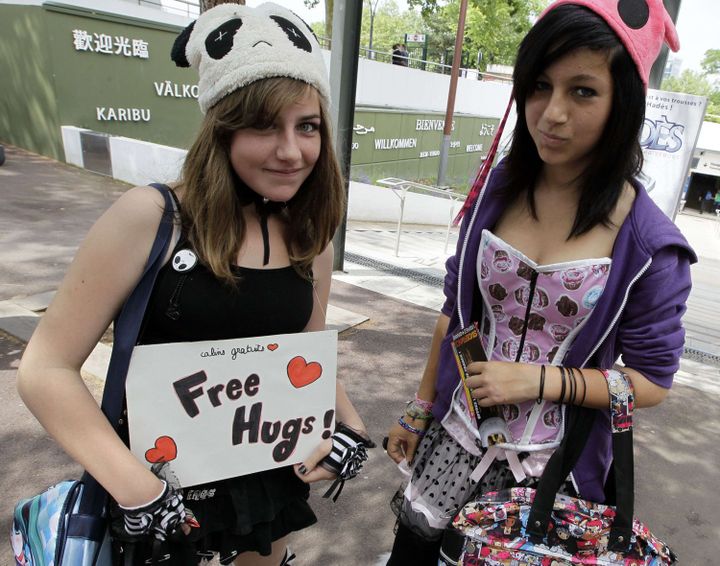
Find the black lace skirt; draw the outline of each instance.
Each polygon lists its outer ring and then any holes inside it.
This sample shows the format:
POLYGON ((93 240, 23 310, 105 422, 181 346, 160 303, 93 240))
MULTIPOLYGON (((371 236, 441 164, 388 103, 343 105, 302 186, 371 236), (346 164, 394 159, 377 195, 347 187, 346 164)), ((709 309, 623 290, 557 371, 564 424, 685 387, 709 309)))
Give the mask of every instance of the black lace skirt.
POLYGON ((266 556, 271 554, 272 543, 292 532, 300 530, 313 524, 318 520, 308 503, 309 487, 295 476, 291 466, 183 489, 185 507, 192 511, 200 527, 194 528, 189 536, 179 534, 159 545, 150 540, 136 541, 122 540, 122 519, 116 515, 113 526, 115 563, 121 565, 131 564, 138 565, 153 562, 177 566, 197 566, 203 558, 211 558, 215 552, 219 554, 221 564, 230 564, 237 555, 250 551, 266 556))

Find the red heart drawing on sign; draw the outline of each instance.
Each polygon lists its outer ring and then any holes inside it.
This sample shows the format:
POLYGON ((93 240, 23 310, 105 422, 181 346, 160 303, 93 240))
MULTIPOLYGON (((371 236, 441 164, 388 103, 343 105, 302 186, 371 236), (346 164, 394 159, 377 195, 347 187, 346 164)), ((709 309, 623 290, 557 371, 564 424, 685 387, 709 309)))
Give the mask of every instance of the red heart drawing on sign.
POLYGON ((157 438, 154 447, 146 451, 145 456, 146 460, 151 463, 169 462, 175 459, 177 455, 177 447, 174 440, 168 436, 162 436, 157 438))
POLYGON ((278 344, 276 343, 272 343, 267 345, 268 350, 273 351, 274 351, 278 348, 278 344))
POLYGON ((301 356, 296 356, 288 362, 287 372, 290 382, 294 387, 299 388, 306 386, 317 380, 322 374, 322 367, 320 363, 316 362, 307 363, 305 359, 301 356))

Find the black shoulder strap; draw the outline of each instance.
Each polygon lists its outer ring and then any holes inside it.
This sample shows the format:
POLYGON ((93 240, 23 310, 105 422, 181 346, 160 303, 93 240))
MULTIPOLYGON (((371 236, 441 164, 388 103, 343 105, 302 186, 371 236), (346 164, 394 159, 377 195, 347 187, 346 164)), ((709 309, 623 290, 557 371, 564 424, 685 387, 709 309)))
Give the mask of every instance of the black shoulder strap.
MULTIPOLYGON (((163 215, 142 276, 135 288, 127 299, 114 323, 114 342, 103 394, 101 408, 115 430, 118 428, 123 405, 126 375, 133 349, 136 343, 148 301, 172 235, 174 214, 174 209, 170 188, 162 184, 150 184, 163 195, 165 203, 163 215)), ((84 489, 79 512, 84 515, 101 515, 107 499, 107 493, 86 471, 82 478, 84 489)))
MULTIPOLYGON (((616 512, 609 538, 608 549, 618 552, 626 552, 630 543, 634 510, 634 470, 632 424, 632 413, 633 397, 632 384, 623 372, 615 372, 621 375, 615 384, 616 389, 610 387, 610 408, 613 431, 612 435, 613 463, 615 478, 616 512), (625 405, 621 411, 616 410, 619 404, 625 405), (619 395, 625 398, 621 402, 619 395), (621 426, 615 425, 621 421, 621 426)), ((564 439, 547 464, 539 483, 527 522, 527 531, 534 542, 540 542, 546 535, 557 491, 575 465, 584 447, 598 411, 584 408, 571 407, 571 419, 564 439)))

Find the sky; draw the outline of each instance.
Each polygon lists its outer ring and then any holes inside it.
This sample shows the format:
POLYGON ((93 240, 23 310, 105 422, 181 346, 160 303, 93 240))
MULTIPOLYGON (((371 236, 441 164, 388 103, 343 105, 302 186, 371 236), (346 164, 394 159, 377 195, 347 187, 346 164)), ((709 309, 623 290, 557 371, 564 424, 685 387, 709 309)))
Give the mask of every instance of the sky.
MULTIPOLYGON (((681 48, 675 56, 683 60, 681 70, 690 69, 697 71, 701 70, 700 64, 707 49, 720 49, 720 0, 681 0, 677 23, 677 29, 680 40, 681 48)), ((278 4, 288 7, 294 11, 309 23, 324 20, 324 1, 320 0, 318 6, 312 9, 306 9, 303 0, 273 0, 278 4)), ((247 5, 254 6, 265 0, 246 0, 247 5)), ((397 5, 403 10, 406 6, 405 0, 396 0, 397 5)))
POLYGON ((720 49, 720 34, 717 29, 720 24, 720 2, 716 0, 682 0, 676 26, 681 44, 680 51, 675 55, 682 59, 682 69, 689 69, 700 71, 700 64, 707 49, 720 49))

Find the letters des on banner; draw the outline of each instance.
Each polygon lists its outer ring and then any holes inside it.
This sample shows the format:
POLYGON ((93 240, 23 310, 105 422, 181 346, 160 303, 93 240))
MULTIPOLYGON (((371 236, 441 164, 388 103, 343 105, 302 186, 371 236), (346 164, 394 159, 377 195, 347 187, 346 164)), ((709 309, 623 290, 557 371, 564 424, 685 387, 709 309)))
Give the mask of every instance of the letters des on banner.
POLYGON ((161 465, 175 475, 182 487, 186 487, 302 462, 334 428, 335 389, 337 366, 337 331, 323 331, 230 340, 136 346, 133 353, 126 383, 130 444, 132 453, 149 467, 161 465))

